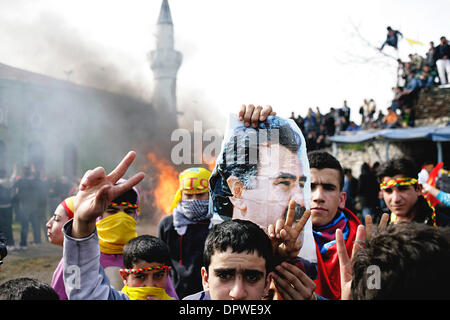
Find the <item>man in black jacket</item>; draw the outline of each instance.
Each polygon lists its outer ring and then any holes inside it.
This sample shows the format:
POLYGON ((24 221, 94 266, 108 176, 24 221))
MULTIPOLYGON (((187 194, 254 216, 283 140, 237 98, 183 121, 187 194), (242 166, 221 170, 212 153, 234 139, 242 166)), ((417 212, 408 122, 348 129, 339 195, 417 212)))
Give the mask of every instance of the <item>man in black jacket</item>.
POLYGON ((443 35, 440 39, 440 44, 434 48, 434 60, 436 61, 436 65, 438 72, 441 84, 445 84, 449 83, 450 77, 450 47, 446 38, 443 35))

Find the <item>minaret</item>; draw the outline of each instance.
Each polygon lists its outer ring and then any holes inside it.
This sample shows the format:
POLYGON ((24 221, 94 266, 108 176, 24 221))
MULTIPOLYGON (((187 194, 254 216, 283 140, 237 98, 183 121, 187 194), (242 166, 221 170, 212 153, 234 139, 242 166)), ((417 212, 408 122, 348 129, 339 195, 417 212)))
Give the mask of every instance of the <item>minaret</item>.
POLYGON ((161 128, 171 132, 173 130, 178 128, 177 115, 176 90, 176 79, 177 73, 182 61, 182 54, 174 49, 173 23, 169 6, 168 0, 163 0, 157 24, 156 35, 156 50, 152 51, 148 54, 148 60, 154 76, 154 82, 152 103, 158 115, 158 122, 161 128))

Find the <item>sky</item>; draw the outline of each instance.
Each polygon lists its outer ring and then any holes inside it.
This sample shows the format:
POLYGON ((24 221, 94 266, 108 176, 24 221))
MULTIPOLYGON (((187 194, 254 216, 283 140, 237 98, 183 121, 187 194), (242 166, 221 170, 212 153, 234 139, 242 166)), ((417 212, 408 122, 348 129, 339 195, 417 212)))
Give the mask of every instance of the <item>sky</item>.
MULTIPOLYGON (((385 39, 387 25, 400 30, 404 37, 423 42, 424 46, 412 45, 401 39, 398 53, 388 48, 384 52, 406 60, 409 53, 425 55, 430 40, 437 45, 442 34, 450 37, 449 11, 450 0, 419 1, 415 0, 382 1, 325 0, 309 1, 287 0, 169 0, 174 27, 175 49, 183 53, 183 62, 178 72, 177 85, 178 109, 185 113, 185 126, 197 118, 207 118, 212 126, 223 129, 228 113, 237 111, 242 104, 271 105, 280 116, 289 117, 291 112, 305 116, 308 109, 319 107, 324 114, 332 107, 339 108, 347 101, 352 110, 351 119, 360 122, 358 111, 364 99, 374 99, 380 109, 386 110, 393 95, 391 89, 396 83, 396 65, 393 59, 380 54, 372 47, 380 46, 385 39)), ((162 0, 0 0, 0 17, 2 24, 0 31, 0 63, 87 85, 128 94, 150 101, 153 78, 146 55, 156 47, 154 32, 162 0)))

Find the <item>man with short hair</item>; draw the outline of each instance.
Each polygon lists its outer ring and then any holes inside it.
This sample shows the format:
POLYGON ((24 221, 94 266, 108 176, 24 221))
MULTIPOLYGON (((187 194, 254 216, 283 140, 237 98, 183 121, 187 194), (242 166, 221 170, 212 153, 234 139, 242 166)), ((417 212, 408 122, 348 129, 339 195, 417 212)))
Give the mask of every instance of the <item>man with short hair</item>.
POLYGON ((361 223, 355 215, 349 210, 345 208, 346 194, 343 190, 344 182, 344 172, 338 160, 328 153, 323 151, 314 151, 308 153, 309 162, 311 174, 311 202, 310 206, 314 237, 317 245, 318 277, 315 281, 316 285, 315 293, 325 298, 336 300, 341 298, 341 291, 339 267, 335 235, 337 229, 342 230, 344 237, 346 250, 350 256, 353 249, 353 245, 356 235, 357 228, 361 223))
POLYGON ((207 237, 203 254, 204 262, 201 272, 204 291, 187 297, 183 300, 259 300, 268 294, 271 279, 270 274, 273 269, 274 260, 271 241, 265 232, 257 225, 247 220, 234 219, 223 222, 214 226, 207 237))
POLYGON ((418 182, 417 178, 419 170, 413 161, 406 158, 400 158, 398 159, 392 159, 381 164, 376 173, 380 184, 380 188, 385 202, 391 213, 390 219, 391 223, 396 223, 402 221, 414 221, 436 226, 437 224, 434 208, 430 207, 425 199, 422 195, 422 185, 418 182))

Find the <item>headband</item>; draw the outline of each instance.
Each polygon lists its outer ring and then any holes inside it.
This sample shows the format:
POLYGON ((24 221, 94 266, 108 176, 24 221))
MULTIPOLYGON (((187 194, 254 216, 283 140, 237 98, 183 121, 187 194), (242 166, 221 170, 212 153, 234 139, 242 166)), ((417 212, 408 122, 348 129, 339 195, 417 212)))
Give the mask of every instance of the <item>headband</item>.
POLYGON ((74 216, 74 202, 75 196, 71 196, 62 201, 61 204, 65 210, 70 221, 74 216))
POLYGON ((127 206, 133 209, 136 209, 140 207, 137 204, 133 204, 129 202, 121 202, 120 204, 115 202, 110 202, 110 204, 108 205, 115 206, 127 206))
POLYGON ((414 185, 418 183, 418 180, 414 178, 399 178, 397 179, 393 179, 385 181, 380 184, 380 189, 383 190, 395 187, 402 186, 407 186, 414 185))
POLYGON ((136 274, 148 271, 152 271, 157 270, 157 271, 162 270, 168 270, 169 266, 167 265, 163 265, 161 266, 150 267, 144 268, 132 269, 120 269, 121 272, 125 272, 129 274, 136 274))

